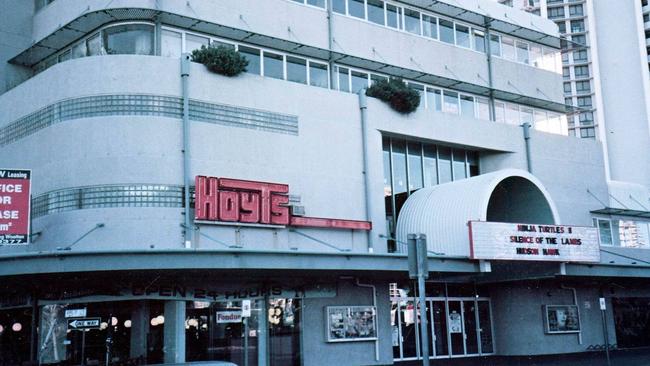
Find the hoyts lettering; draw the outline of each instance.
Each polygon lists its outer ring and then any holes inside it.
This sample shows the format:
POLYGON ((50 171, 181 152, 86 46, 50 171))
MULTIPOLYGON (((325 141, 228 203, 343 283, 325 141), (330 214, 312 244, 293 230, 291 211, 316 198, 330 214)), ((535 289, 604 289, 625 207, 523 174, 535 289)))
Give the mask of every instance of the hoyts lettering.
POLYGON ((288 225, 290 221, 290 215, 287 205, 289 201, 288 196, 289 189, 288 185, 201 176, 197 176, 195 182, 196 186, 195 195, 195 220, 201 220, 233 222, 284 225, 288 225))

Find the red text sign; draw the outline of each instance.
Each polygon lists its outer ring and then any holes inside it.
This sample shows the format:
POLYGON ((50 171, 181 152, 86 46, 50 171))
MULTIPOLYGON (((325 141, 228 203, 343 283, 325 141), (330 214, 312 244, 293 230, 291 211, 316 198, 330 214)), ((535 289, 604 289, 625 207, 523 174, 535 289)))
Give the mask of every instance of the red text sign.
POLYGON ((29 240, 30 200, 30 178, 31 172, 28 170, 0 170, 0 245, 15 245, 28 244, 29 240))
POLYGON ((201 176, 197 176, 195 180, 195 219, 202 221, 227 222, 253 224, 311 227, 343 229, 371 230, 371 222, 364 221, 291 216, 288 205, 289 185, 283 184, 251 181, 201 176))

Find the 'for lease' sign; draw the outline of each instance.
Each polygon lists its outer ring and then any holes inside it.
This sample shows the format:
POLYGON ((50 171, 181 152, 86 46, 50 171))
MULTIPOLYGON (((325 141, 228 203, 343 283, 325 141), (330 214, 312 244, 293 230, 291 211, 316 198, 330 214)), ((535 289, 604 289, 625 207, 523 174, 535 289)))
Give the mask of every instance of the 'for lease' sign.
POLYGON ((28 170, 0 170, 0 246, 5 245, 23 245, 28 244, 29 240, 30 200, 30 180, 31 172, 28 170))
POLYGON ((600 262, 600 249, 597 228, 591 227, 556 225, 522 224, 493 222, 469 221, 470 241, 470 257, 474 259, 497 260, 548 261, 573 262, 600 262))

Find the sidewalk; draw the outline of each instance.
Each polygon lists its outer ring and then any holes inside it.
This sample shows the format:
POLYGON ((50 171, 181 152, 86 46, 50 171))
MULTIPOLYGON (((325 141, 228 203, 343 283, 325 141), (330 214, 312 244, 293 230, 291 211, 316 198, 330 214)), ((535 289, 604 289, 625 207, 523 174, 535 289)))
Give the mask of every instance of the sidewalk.
MULTIPOLYGON (((607 366, 605 351, 599 351, 597 352, 590 352, 556 355, 524 357, 505 357, 501 356, 479 357, 473 357, 454 359, 438 359, 429 361, 432 366, 561 366, 565 365, 569 366, 607 366)), ((610 351, 611 362, 611 366, 650 366, 650 348, 641 348, 643 349, 623 350, 610 351)), ((422 362, 408 361, 406 362, 396 362, 394 366, 419 366, 422 362)))

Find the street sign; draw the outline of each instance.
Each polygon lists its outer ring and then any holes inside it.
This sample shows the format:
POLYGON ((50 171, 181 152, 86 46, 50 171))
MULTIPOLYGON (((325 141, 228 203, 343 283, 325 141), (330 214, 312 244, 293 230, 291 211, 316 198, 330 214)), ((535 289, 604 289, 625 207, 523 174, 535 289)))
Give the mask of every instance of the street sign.
POLYGON ((82 318, 78 319, 67 319, 67 326, 69 330, 77 330, 96 329, 100 329, 101 322, 101 318, 82 318))
POLYGON ((417 235, 415 234, 409 234, 407 242, 409 271, 409 277, 412 279, 417 279, 419 275, 423 275, 424 279, 428 279, 428 261, 427 259, 428 253, 426 241, 426 235, 422 234, 417 235))
POLYGON ((606 305, 605 298, 601 298, 603 297, 599 298, 600 308, 600 310, 606 310, 606 305))
POLYGON ((69 309, 65 310, 65 318, 82 318, 87 316, 87 309, 85 308, 81 308, 77 309, 69 309))
POLYGON ((242 300, 242 317, 250 317, 251 315, 251 300, 242 300))

